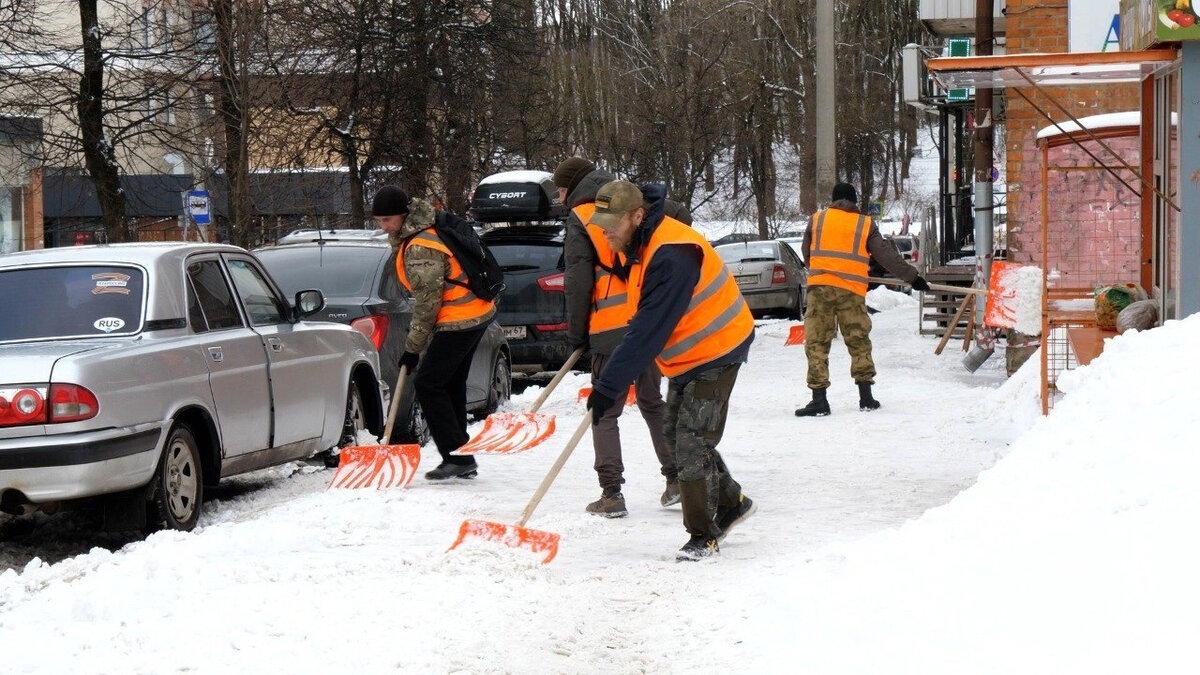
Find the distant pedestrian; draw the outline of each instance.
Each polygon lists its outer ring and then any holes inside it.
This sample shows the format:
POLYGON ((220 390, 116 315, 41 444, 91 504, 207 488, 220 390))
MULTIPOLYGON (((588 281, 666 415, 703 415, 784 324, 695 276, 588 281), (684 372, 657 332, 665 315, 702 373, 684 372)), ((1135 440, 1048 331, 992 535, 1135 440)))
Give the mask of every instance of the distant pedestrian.
POLYGON ((637 186, 625 181, 613 181, 597 191, 591 223, 603 228, 609 247, 625 256, 622 269, 630 302, 636 308, 626 332, 596 380, 587 404, 595 422, 615 405, 621 405, 629 384, 654 361, 670 381, 663 429, 678 470, 684 526, 691 538, 677 553, 677 560, 697 560, 718 553, 718 543, 731 529, 754 512, 754 502, 744 495, 716 448, 723 434, 730 398, 740 365, 746 361, 754 335, 754 323, 749 308, 721 258, 700 234, 683 223, 663 213, 666 192, 662 185, 637 186))
POLYGON ((380 228, 386 231, 396 251, 396 270, 399 281, 413 295, 413 311, 400 366, 415 374, 416 397, 442 459, 439 466, 425 474, 426 479, 435 481, 453 478, 474 478, 478 473, 474 457, 451 456, 451 452, 467 442, 466 383, 474 353, 496 311, 494 303, 476 297, 466 285, 467 279, 458 261, 436 233, 435 222, 459 218, 450 212, 437 211, 425 200, 412 199, 400 188, 385 185, 373 198, 372 213, 380 228))
MULTIPOLYGON (((614 272, 620 262, 607 241, 603 229, 589 223, 595 208, 595 194, 600 187, 614 180, 614 176, 581 157, 571 157, 561 162, 552 175, 561 200, 572 209, 566 225, 564 252, 566 262, 565 285, 568 315, 568 336, 572 349, 590 349, 593 386, 609 357, 624 336, 635 307, 629 303, 625 280, 614 272)), ((600 498, 586 506, 586 512, 613 518, 626 516, 628 512, 622 491, 624 466, 618 420, 624 409, 624 405, 610 407, 603 413, 593 429, 594 465, 602 491, 600 498)), ((636 402, 648 429, 666 486, 659 500, 663 508, 679 503, 678 471, 663 432, 664 404, 661 392, 662 375, 655 364, 651 363, 634 380, 636 402)))
POLYGON ((921 291, 930 289, 916 268, 906 262, 894 246, 885 240, 871 218, 859 212, 856 189, 848 183, 839 183, 833 189, 831 207, 815 214, 805 232, 802 246, 809 269, 808 284, 808 306, 805 318, 805 351, 807 359, 807 384, 813 393, 811 402, 794 412, 798 417, 825 416, 831 414, 826 392, 830 384, 828 362, 832 340, 840 330, 851 359, 851 374, 858 388, 860 411, 877 410, 881 404, 873 397, 871 389, 876 374, 870 338, 871 322, 864 299, 867 293, 870 259, 874 259, 893 275, 921 291))

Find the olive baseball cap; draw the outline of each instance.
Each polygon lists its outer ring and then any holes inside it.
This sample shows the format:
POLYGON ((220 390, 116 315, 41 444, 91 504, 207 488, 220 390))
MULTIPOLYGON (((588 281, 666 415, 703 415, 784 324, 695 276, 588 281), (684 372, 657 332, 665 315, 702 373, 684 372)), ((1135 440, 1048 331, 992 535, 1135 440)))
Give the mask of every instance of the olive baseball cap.
POLYGON ((597 191, 595 199, 595 211, 589 222, 605 229, 614 228, 626 214, 643 206, 644 200, 642 193, 638 187, 629 181, 618 180, 607 183, 597 191))

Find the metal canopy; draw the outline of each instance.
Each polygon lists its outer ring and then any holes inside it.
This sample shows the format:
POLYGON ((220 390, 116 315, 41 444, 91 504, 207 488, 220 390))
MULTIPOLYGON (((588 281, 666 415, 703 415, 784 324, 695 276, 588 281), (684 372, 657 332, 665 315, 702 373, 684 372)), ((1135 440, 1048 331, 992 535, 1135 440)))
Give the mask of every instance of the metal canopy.
POLYGON ((1024 87, 1034 83, 1039 86, 1075 86, 1129 82, 1139 82, 1174 63, 1179 53, 1175 48, 1139 51, 1048 53, 966 57, 945 57, 933 58, 926 61, 927 68, 942 89, 1024 87))

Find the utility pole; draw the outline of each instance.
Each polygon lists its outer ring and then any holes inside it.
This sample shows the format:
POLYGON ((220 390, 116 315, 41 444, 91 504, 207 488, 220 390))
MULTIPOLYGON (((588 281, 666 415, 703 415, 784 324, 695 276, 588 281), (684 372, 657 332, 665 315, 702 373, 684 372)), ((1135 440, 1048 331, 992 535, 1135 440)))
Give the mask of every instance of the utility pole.
POLYGON ((828 204, 837 175, 835 148, 836 131, 835 126, 836 91, 835 84, 834 50, 836 27, 833 9, 834 0, 816 0, 815 21, 816 117, 815 121, 816 141, 815 153, 816 195, 818 205, 828 204))
MULTIPOLYGON (((976 88, 974 114, 974 181, 973 186, 974 234, 976 259, 974 287, 987 289, 994 250, 993 239, 993 189, 992 178, 993 144, 992 88, 976 88)), ((994 334, 982 325, 987 302, 979 301, 974 304, 976 347, 964 357, 964 365, 973 373, 994 351, 994 334)), ((991 56, 993 51, 993 22, 994 0, 976 0, 975 33, 975 56, 991 56)))

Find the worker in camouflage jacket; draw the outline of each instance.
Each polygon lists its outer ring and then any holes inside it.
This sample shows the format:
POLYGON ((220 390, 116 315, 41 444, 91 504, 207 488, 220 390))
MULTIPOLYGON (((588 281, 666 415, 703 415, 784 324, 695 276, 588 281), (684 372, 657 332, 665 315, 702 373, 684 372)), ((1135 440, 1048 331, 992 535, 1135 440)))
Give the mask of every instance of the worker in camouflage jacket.
POLYGON ((396 255, 397 278, 413 296, 413 310, 400 367, 414 373, 416 396, 442 460, 439 466, 425 474, 426 479, 436 481, 458 478, 474 478, 477 474, 477 464, 473 456, 460 457, 449 454, 468 442, 466 403, 467 381, 475 350, 496 312, 494 302, 478 298, 466 286, 466 276, 461 266, 437 234, 435 223, 457 218, 453 213, 437 211, 425 200, 412 199, 401 189, 387 185, 377 193, 372 203, 372 216, 388 234, 396 255))

